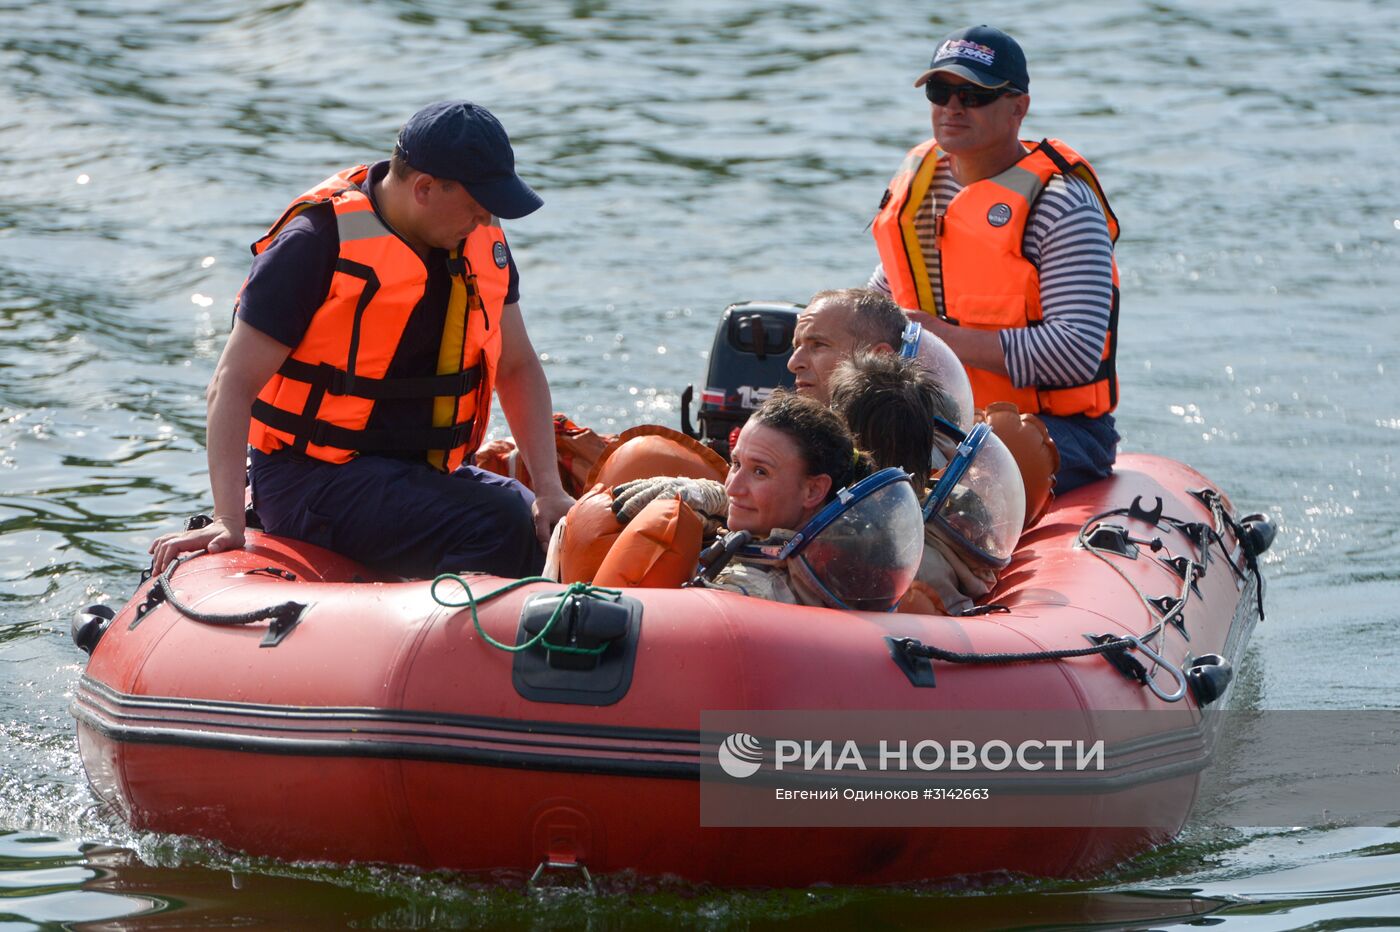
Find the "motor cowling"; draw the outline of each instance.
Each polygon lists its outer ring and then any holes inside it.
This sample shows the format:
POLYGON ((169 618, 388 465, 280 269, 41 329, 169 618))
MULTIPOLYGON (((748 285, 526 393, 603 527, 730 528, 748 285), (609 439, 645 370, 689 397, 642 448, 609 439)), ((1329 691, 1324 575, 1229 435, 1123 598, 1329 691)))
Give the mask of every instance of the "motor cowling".
POLYGON ((689 416, 690 388, 682 400, 682 428, 685 433, 700 440, 727 459, 729 455, 730 437, 768 397, 776 387, 794 387, 795 377, 786 367, 792 352, 792 339, 801 306, 783 302, 743 302, 726 308, 718 325, 710 354, 708 370, 697 415, 698 431, 691 427, 689 416))

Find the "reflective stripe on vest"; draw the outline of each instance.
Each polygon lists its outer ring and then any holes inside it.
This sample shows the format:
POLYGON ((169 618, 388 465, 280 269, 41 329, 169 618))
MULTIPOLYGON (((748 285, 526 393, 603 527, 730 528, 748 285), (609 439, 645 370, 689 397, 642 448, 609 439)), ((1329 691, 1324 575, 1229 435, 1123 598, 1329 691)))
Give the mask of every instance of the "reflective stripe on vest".
POLYGON ((509 282, 508 265, 497 264, 504 251, 504 232, 496 225, 478 227, 448 258, 453 281, 435 375, 387 378, 410 318, 423 295, 429 273, 421 257, 381 222, 361 187, 369 169, 362 165, 339 173, 297 198, 253 248, 254 255, 262 253, 290 219, 314 204, 331 204, 341 245, 328 294, 297 347, 261 391, 254 405, 249 443, 265 453, 288 447, 325 461, 342 463, 361 453, 425 453, 433 467, 447 471, 458 467, 482 441, 489 417, 493 383, 501 348, 500 319, 509 282), (391 399, 433 399, 431 424, 368 428, 376 402, 391 399))
MULTIPOLYGON (((972 183, 958 192, 944 213, 936 218, 937 255, 925 258, 915 227, 915 215, 927 196, 941 151, 931 139, 911 149, 887 189, 872 231, 894 300, 902 307, 920 309, 953 323, 983 330, 1015 329, 1036 325, 1042 320, 1038 270, 1022 253, 1022 243, 1032 206, 1054 174, 1072 174, 1088 183, 1104 209, 1111 240, 1117 240, 1119 225, 1093 170, 1081 156, 1058 139, 1026 144, 1031 150, 1017 163, 999 175, 972 183), (930 260, 940 263, 943 307, 937 306, 929 273, 930 260)), ((1096 373, 1090 382, 1074 386, 1014 386, 1007 375, 965 366, 973 388, 975 406, 982 408, 995 401, 1015 402, 1022 412, 1099 416, 1115 409, 1118 398, 1116 359, 1119 294, 1119 277, 1115 260, 1109 324, 1096 373)))

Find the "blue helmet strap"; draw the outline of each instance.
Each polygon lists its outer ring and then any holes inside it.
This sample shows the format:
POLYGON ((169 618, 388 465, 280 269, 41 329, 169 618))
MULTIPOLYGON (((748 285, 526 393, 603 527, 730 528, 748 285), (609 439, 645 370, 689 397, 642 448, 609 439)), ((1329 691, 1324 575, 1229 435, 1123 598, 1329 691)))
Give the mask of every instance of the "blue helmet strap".
POLYGON ((954 424, 939 416, 934 416, 934 426, 937 431, 947 437, 961 444, 967 440, 968 434, 959 428, 954 424))
POLYGON ((836 492, 834 499, 827 504, 790 539, 768 538, 747 544, 738 553, 739 557, 748 562, 769 565, 779 563, 800 553, 811 540, 855 504, 894 482, 909 481, 909 474, 896 467, 886 467, 848 487, 843 487, 836 492))
POLYGON ((932 518, 952 492, 967 470, 986 441, 992 429, 985 422, 976 425, 962 437, 955 455, 928 495, 923 505, 923 515, 926 522, 932 518))
POLYGON ((909 474, 895 466, 881 469, 850 486, 838 490, 834 499, 821 509, 795 536, 782 551, 781 558, 785 559, 800 553, 811 540, 853 506, 883 488, 896 482, 909 480, 909 474))
POLYGON ((916 322, 909 322, 902 332, 899 355, 903 358, 917 358, 922 332, 922 325, 916 322))

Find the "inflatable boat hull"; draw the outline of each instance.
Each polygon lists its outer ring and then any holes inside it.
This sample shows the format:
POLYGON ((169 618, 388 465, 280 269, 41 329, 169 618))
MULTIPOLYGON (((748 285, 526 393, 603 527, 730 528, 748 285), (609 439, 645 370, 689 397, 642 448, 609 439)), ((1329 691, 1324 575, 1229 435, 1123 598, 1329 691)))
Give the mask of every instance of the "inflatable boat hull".
MULTIPOLYGON (((193 619, 150 597, 150 582, 116 615, 95 647, 72 703, 83 761, 94 789, 136 828, 216 839, 236 849, 290 859, 391 862, 472 871, 533 873, 541 865, 583 865, 594 873, 626 870, 731 885, 904 882, 1001 870, 1045 876, 1084 876, 1170 838, 1186 821, 1211 750, 1210 715, 1195 692, 1169 704, 1158 695, 1175 687, 1163 670, 1153 670, 1153 689, 1096 655, 1050 662, 981 665, 920 661, 919 677, 895 660, 891 639, 978 654, 1083 648, 1088 635, 1159 633, 1151 644, 1174 667, 1213 653, 1238 666, 1255 619, 1257 579, 1232 533, 1219 536, 1203 559, 1182 534, 1136 512, 1111 519, 1127 532, 1131 558, 1077 547, 1081 530, 1104 512, 1161 499, 1163 514, 1207 527, 1216 521, 1203 476, 1168 459, 1125 455, 1114 478, 1065 495, 1024 539, 991 600, 1009 611, 970 618, 850 613, 756 601, 724 591, 630 590, 638 609, 626 678, 555 671, 522 678, 518 658, 485 644, 468 611, 438 605, 425 582, 374 581, 364 569, 314 547, 254 534, 246 551, 190 559, 170 577, 176 595, 201 613, 228 614, 292 600, 304 606, 288 624, 219 625, 193 619), (1158 710, 1170 706, 1188 725, 1171 761, 1144 762, 1133 774, 1069 805, 1083 806, 1083 826, 701 827, 701 775, 715 766, 701 735, 701 713, 717 710, 926 711, 949 715, 990 710, 1158 710), (1185 586, 1171 556, 1187 556, 1194 578, 1180 624, 1166 624, 1144 597, 1170 596, 1185 586)), ((479 608, 480 629, 503 643, 517 643, 526 601, 560 586, 533 582, 496 597, 479 608)), ((483 594, 511 581, 472 576, 472 589, 483 594)))

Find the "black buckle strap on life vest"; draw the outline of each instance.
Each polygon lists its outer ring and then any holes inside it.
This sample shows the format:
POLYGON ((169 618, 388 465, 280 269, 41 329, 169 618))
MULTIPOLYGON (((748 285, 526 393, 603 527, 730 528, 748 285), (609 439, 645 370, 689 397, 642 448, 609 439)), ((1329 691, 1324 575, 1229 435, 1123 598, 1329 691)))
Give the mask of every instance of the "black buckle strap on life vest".
POLYGON ((482 380, 482 366, 480 362, 458 373, 417 377, 373 378, 353 375, 328 363, 312 364, 289 357, 277 371, 286 378, 306 383, 331 395, 356 397, 374 400, 407 400, 443 397, 463 397, 476 390, 482 380))
POLYGON ((1109 222, 1110 241, 1115 244, 1118 237, 1114 230, 1118 225, 1117 217, 1108 201, 1107 196, 1096 175, 1088 164, 1082 161, 1077 165, 1071 164, 1047 139, 1042 139, 1035 151, 1043 152, 1055 165, 1060 172, 1068 176, 1072 175, 1090 186, 1098 200, 1109 222))
POLYGON ((355 308, 347 357, 347 370, 353 378, 360 342, 363 316, 368 306, 380 288, 380 281, 377 273, 373 267, 352 261, 343 257, 338 258, 335 268, 337 272, 361 279, 365 282, 355 308))
POLYGON ((483 325, 488 332, 491 328, 490 319, 481 296, 481 291, 477 274, 473 270, 471 263, 465 252, 465 241, 458 246, 458 255, 449 254, 446 260, 446 264, 449 274, 461 280, 465 290, 467 303, 464 313, 463 339, 466 340, 472 311, 481 310, 483 325))
POLYGON ((294 448, 304 451, 306 444, 349 450, 364 453, 414 453, 427 450, 452 450, 467 444, 472 437, 476 422, 474 417, 450 427, 355 429, 347 428, 316 418, 283 410, 259 400, 252 405, 252 415, 268 427, 291 434, 295 439, 294 448))
POLYGON ((1061 173, 1068 175, 1075 174, 1074 166, 1051 144, 1048 138, 1043 138, 1036 149, 1043 153, 1054 163, 1061 173))
POLYGON ((1116 370, 1116 361, 1120 299, 1120 290, 1115 284, 1112 288, 1112 295, 1108 333, 1108 352, 1106 358, 1102 360, 1096 378, 1107 380, 1110 396, 1110 409, 1115 409, 1118 403, 1118 380, 1116 370))

